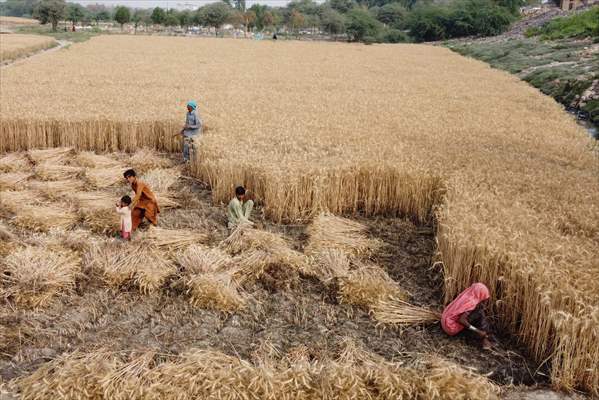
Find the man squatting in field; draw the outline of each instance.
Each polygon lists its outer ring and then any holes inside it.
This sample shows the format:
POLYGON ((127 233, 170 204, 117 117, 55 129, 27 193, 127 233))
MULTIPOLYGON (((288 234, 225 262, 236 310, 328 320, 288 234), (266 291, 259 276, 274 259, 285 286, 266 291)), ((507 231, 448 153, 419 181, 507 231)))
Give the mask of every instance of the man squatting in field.
POLYGON ((132 168, 124 172, 124 176, 130 185, 135 194, 135 195, 130 206, 132 222, 132 232, 135 231, 143 220, 145 218, 156 227, 158 220, 159 208, 156 197, 148 185, 140 180, 137 180, 136 173, 132 168))
POLYGON ((238 186, 235 190, 235 196, 229 203, 227 212, 228 218, 228 227, 231 231, 240 225, 245 224, 253 225, 249 218, 250 218, 253 207, 254 206, 253 195, 242 186, 238 186))
POLYGON ((448 335, 452 336, 456 335, 466 328, 481 341, 482 349, 491 349, 493 338, 490 325, 486 317, 484 309, 484 305, 490 296, 489 289, 482 283, 474 283, 457 296, 444 310, 442 314, 441 323, 443 329, 448 335))
POLYGON ((195 151, 194 140, 198 137, 201 132, 202 124, 201 118, 197 115, 196 111, 197 107, 197 103, 192 100, 187 103, 187 109, 186 122, 180 134, 183 136, 183 156, 184 162, 190 162, 190 151, 195 151))

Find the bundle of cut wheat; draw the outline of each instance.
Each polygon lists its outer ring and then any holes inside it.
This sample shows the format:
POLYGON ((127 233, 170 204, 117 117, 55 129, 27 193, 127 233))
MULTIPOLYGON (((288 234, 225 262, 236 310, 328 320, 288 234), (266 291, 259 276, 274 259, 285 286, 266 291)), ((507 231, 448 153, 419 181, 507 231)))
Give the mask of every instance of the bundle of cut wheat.
POLYGON ((158 169, 153 169, 143 174, 141 178, 143 182, 147 183, 152 190, 159 193, 161 192, 166 193, 177 181, 181 175, 181 171, 180 168, 172 168, 166 169, 156 168, 158 169))
POLYGON ((15 214, 12 223, 23 228, 40 232, 44 232, 54 228, 68 229, 74 226, 78 221, 78 216, 65 203, 65 207, 61 207, 57 205, 41 205, 37 206, 26 205, 19 207, 14 210, 15 214))
POLYGON ((41 204, 41 200, 39 195, 36 191, 30 190, 20 190, 18 191, 0 191, 0 206, 4 209, 14 213, 20 208, 27 205, 36 205, 41 204))
POLYGON ((349 274, 350 268, 350 259, 346 253, 338 249, 329 249, 320 251, 313 261, 315 265, 314 270, 320 280, 325 282, 335 278, 340 278, 345 277, 349 274))
POLYGON ((371 313, 376 320, 382 323, 400 325, 413 325, 430 324, 439 322, 441 317, 441 313, 427 308, 413 305, 402 299, 390 296, 389 297, 380 299, 379 301, 371 305, 371 313))
POLYGON ((85 171, 85 179, 92 185, 97 188, 101 189, 116 185, 122 182, 124 178, 123 175, 127 168, 122 166, 113 166, 115 167, 99 168, 90 168, 85 171))
POLYGON ((23 172, 30 169, 30 162, 25 153, 19 152, 9 153, 1 157, 0 158, 0 172, 23 172))
POLYGON ((60 252, 52 251, 42 248, 28 246, 7 256, 2 263, 3 272, 0 278, 2 285, 0 289, 0 296, 25 307, 37 307, 45 304, 60 292, 69 292, 74 286, 76 277, 80 269, 80 258, 73 253, 64 250, 60 252))
POLYGON ((69 196, 80 191, 83 185, 81 181, 73 179, 65 179, 67 180, 47 181, 32 180, 27 182, 27 188, 39 192, 49 199, 56 200, 66 196, 69 196))
POLYGON ((120 166, 120 162, 115 159, 105 155, 98 155, 91 151, 84 151, 78 153, 74 159, 75 163, 80 166, 90 168, 109 168, 113 167, 120 166))
POLYGON ((41 180, 50 181, 64 180, 76 178, 82 174, 84 170, 83 168, 74 166, 57 164, 52 162, 41 162, 34 167, 34 172, 41 180))
POLYGON ((114 233, 118 231, 120 222, 119 216, 115 210, 115 205, 119 199, 117 196, 107 192, 95 191, 91 192, 78 192, 73 194, 72 197, 78 205, 78 211, 82 218, 85 226, 97 233, 114 233))
POLYGON ((143 243, 135 243, 131 244, 120 242, 116 239, 93 245, 85 257, 87 265, 100 271, 104 279, 109 285, 118 287, 130 281, 136 285, 142 293, 152 294, 163 285, 167 278, 175 273, 176 269, 172 263, 168 261, 162 252, 150 245, 143 243))
POLYGON ((162 192, 155 192, 156 201, 161 209, 165 209, 180 208, 181 204, 176 200, 170 194, 162 192))
POLYGON ((77 352, 62 356, 43 365, 32 374, 18 380, 17 384, 20 389, 22 400, 63 399, 104 399, 104 391, 100 380, 115 371, 120 364, 119 360, 111 353, 102 350, 98 351, 86 354, 77 352))
POLYGON ((15 234, 6 226, 0 221, 0 257, 5 256, 15 251, 18 246, 15 234))
POLYGON ((339 217, 326 213, 322 213, 311 223, 307 229, 309 237, 309 242, 305 249, 306 254, 316 255, 321 251, 329 249, 337 249, 353 255, 359 255, 368 254, 376 250, 381 246, 381 242, 375 239, 371 239, 367 237, 368 228, 364 225, 348 219, 339 217))
POLYGON ((36 164, 47 162, 56 164, 63 163, 71 158, 76 152, 71 148, 57 147, 59 148, 41 149, 29 150, 27 154, 30 159, 36 164))
POLYGON ((170 160, 159 155, 154 149, 144 148, 137 151, 130 157, 129 162, 137 172, 143 172, 158 168, 167 168, 173 165, 170 160))
POLYGON ((39 247, 43 247, 50 250, 57 251, 63 251, 65 248, 75 252, 81 253, 87 250, 93 243, 93 236, 90 231, 79 229, 66 231, 61 229, 54 228, 45 233, 34 233, 27 236, 24 241, 28 245, 39 247))
POLYGON ((0 173, 0 190, 16 189, 24 185, 25 181, 30 178, 33 174, 29 172, 9 172, 7 173, 0 173))
POLYGON ((210 237, 207 233, 184 230, 165 229, 159 227, 151 226, 147 231, 140 235, 140 239, 144 242, 165 250, 172 254, 182 250, 193 244, 205 243, 209 241, 210 237))
POLYGON ((177 256, 177 260, 184 269, 184 282, 192 304, 199 307, 211 309, 226 313, 233 312, 243 307, 245 301, 233 279, 233 275, 231 269, 233 261, 230 256, 219 249, 212 249, 195 245, 192 245, 177 256))
POLYGON ((345 277, 341 278, 339 285, 339 295, 342 302, 358 306, 370 310, 382 301, 393 297, 405 300, 409 296, 399 286, 395 281, 393 281, 383 269, 376 265, 362 265, 352 271, 345 277))

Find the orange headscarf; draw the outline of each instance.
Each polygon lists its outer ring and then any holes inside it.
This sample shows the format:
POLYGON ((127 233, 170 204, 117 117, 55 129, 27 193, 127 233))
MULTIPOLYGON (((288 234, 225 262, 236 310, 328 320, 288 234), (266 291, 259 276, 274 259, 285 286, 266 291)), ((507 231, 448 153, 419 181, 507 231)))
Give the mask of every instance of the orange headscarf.
POLYGON ((480 302, 487 300, 490 296, 489 289, 482 283, 475 283, 466 289, 444 309, 441 319, 441 324, 444 331, 451 336, 455 335, 464 329, 465 327, 458 322, 461 314, 475 309, 480 302))

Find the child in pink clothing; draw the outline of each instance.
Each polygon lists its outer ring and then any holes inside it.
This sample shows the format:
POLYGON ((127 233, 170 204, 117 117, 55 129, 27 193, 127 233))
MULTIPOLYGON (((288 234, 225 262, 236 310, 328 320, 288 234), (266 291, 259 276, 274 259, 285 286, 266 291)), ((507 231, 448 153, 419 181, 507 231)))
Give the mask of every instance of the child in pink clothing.
POLYGON ((121 238, 127 241, 131 240, 132 222, 131 212, 130 205, 132 201, 130 197, 126 195, 121 198, 120 203, 116 203, 116 212, 120 215, 121 225, 121 238))

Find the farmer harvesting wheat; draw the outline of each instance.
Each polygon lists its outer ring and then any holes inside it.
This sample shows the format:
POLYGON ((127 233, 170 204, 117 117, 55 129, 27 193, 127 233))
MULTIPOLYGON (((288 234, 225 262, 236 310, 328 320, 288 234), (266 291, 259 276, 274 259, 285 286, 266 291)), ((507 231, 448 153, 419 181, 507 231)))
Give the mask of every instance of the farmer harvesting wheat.
POLYGON ((201 118, 197 115, 196 111, 197 107, 197 103, 192 100, 187 103, 187 109, 186 122, 181 132, 184 140, 183 145, 183 158, 185 162, 190 162, 190 150, 195 151, 194 143, 194 139, 201 133, 202 123, 201 118))
POLYGON ((229 203, 227 212, 228 216, 228 228, 231 230, 242 224, 254 224, 249 220, 254 204, 253 195, 242 186, 238 186, 235 190, 235 196, 229 203))
POLYGON ((489 290, 483 283, 475 283, 466 289, 444 309, 441 319, 442 329, 452 337, 466 328, 475 334, 481 341, 483 349, 490 349, 492 345, 492 335, 490 325, 485 315, 483 304, 490 298, 489 290))
POLYGON ((135 196, 130 207, 132 211, 131 213, 132 221, 132 232, 136 230, 144 218, 148 219, 153 225, 157 225, 158 219, 159 209, 156 198, 154 194, 147 184, 141 181, 136 178, 136 173, 132 168, 124 172, 125 179, 131 184, 131 187, 135 194, 135 196))

